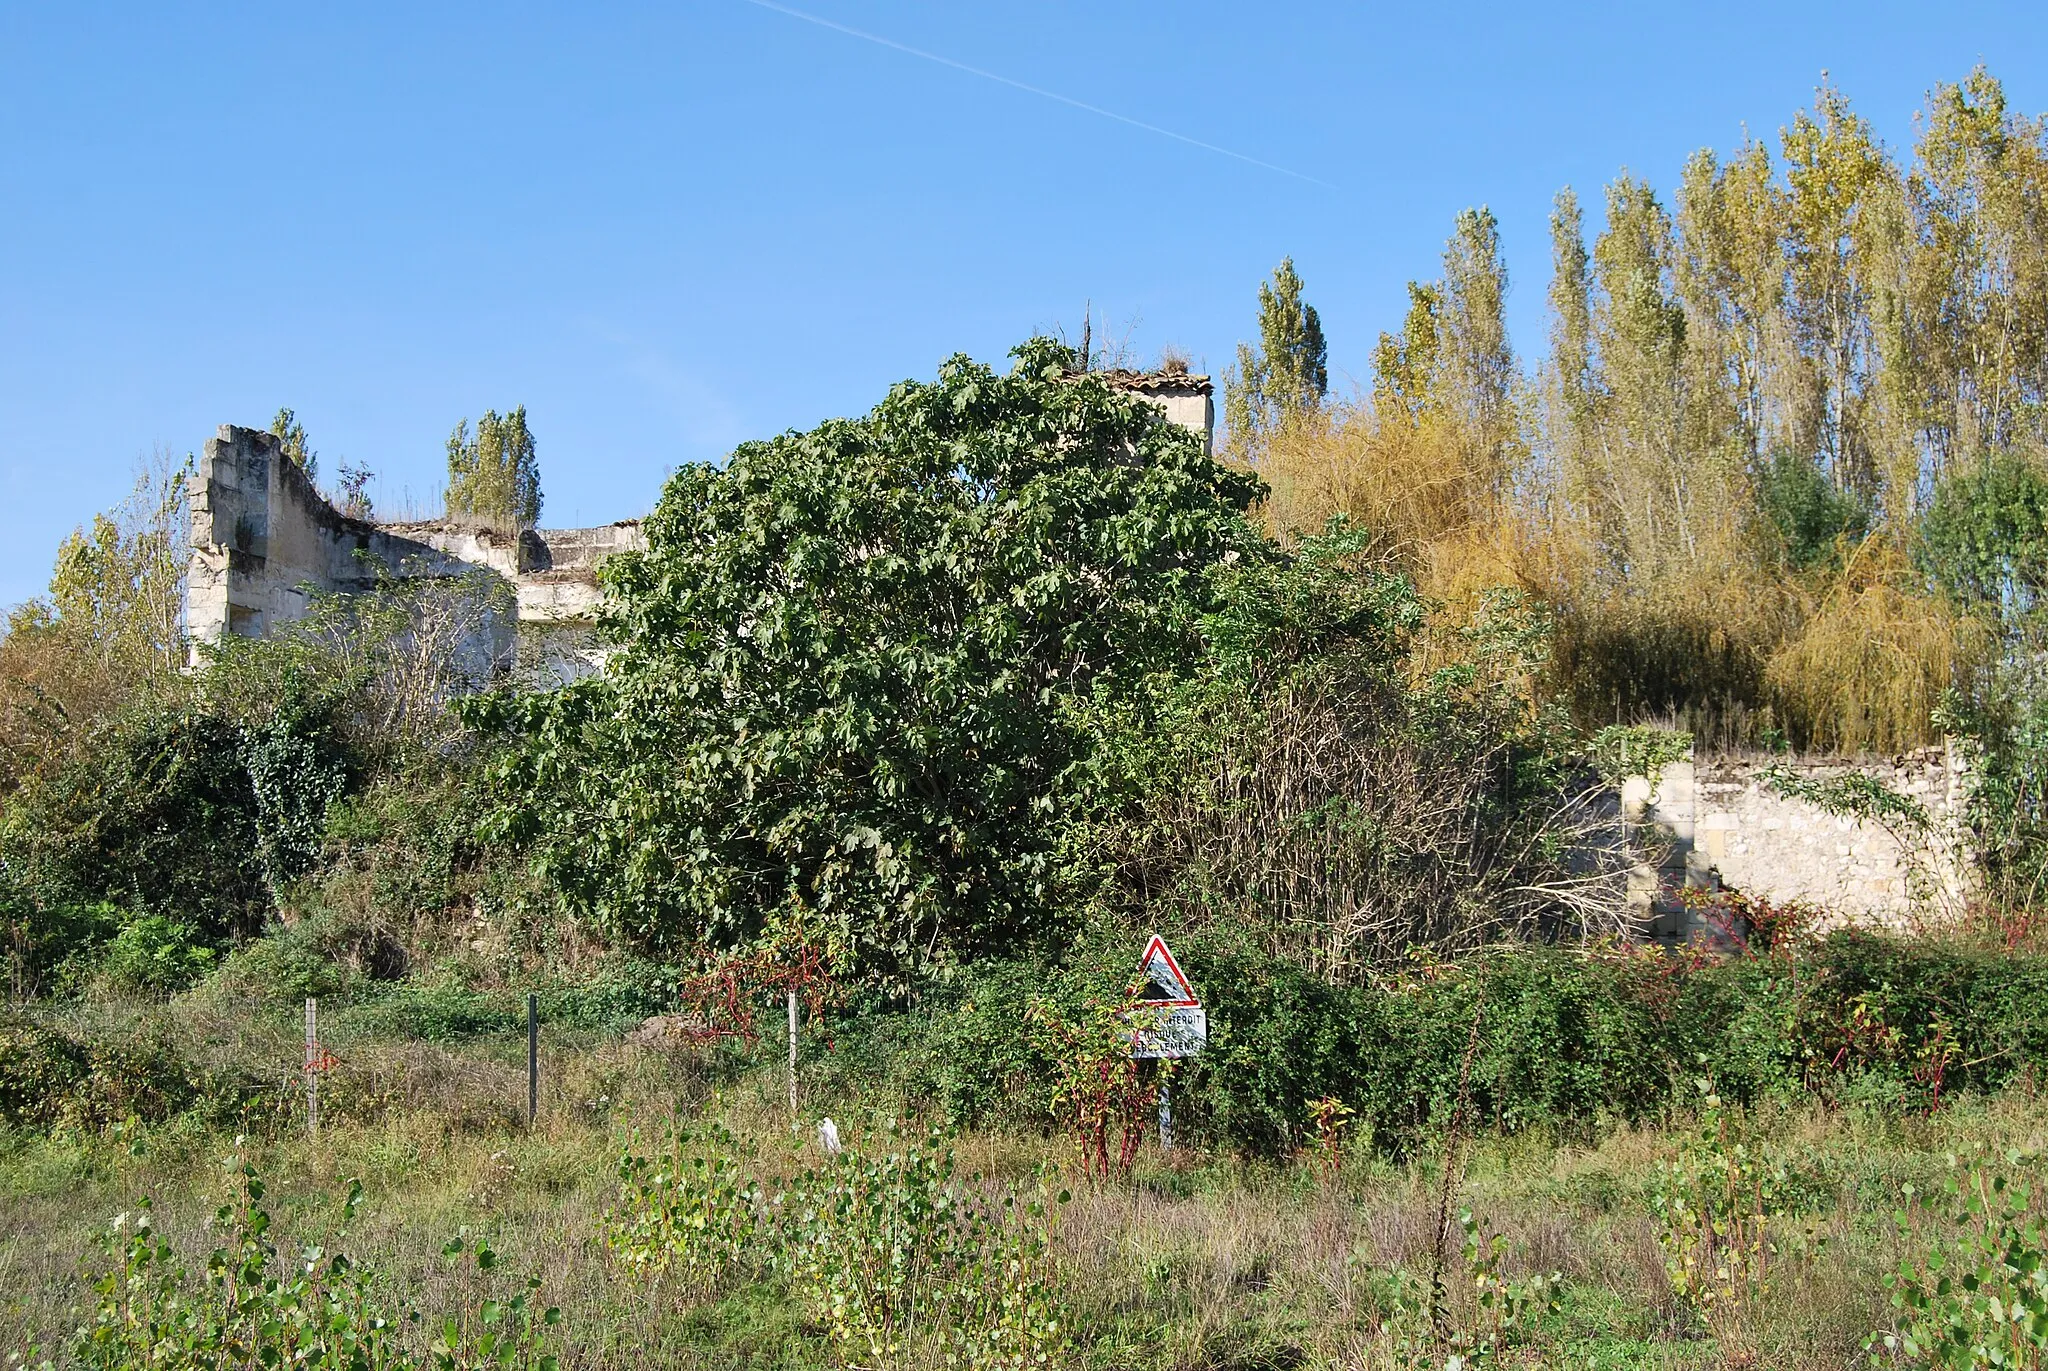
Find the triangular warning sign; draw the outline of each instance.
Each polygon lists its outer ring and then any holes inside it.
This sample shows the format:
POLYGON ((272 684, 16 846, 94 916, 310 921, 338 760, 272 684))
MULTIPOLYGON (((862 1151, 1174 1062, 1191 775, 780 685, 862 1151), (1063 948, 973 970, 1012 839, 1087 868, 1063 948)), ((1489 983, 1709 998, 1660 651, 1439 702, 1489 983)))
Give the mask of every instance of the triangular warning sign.
POLYGON ((1200 1003, 1190 982, 1161 937, 1153 935, 1140 962, 1137 998, 1146 1004, 1164 1007, 1196 1007, 1200 1003))

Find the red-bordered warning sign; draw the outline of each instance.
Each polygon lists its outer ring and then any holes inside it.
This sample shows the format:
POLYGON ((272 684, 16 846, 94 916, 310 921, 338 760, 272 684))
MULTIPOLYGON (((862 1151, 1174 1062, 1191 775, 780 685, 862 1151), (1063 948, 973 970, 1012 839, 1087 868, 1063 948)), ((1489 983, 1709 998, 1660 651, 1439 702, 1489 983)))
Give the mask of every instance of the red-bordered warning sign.
POLYGON ((1194 1056, 1205 1047, 1207 1031, 1206 1015, 1192 984, 1161 937, 1152 936, 1141 959, 1138 979, 1132 989, 1132 1005, 1127 1014, 1133 1028, 1131 1056, 1142 1059, 1173 1059, 1194 1056))
POLYGON ((1139 970, 1138 996, 1145 1004, 1163 1007, 1198 1007, 1200 1002, 1190 981, 1180 967, 1162 938, 1154 934, 1144 951, 1139 970))

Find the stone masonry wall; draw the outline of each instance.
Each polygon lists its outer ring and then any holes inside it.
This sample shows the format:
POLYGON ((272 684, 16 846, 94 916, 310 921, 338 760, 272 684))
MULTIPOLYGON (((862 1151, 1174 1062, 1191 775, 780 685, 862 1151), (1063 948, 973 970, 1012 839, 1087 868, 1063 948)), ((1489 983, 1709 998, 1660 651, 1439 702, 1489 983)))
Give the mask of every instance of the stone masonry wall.
POLYGON ((1777 794, 1761 781, 1767 762, 1750 760, 1716 762, 1699 766, 1695 800, 1695 846, 1699 856, 1728 885, 1775 902, 1804 901, 1855 922, 1899 923, 1955 905, 1967 891, 1967 862, 1958 843, 1967 778, 1960 753, 1935 747, 1885 762, 1849 764, 1822 760, 1787 763, 1796 774, 1819 780, 1858 769, 1920 804, 1932 821, 1929 834, 1889 831, 1886 825, 1826 814, 1812 804, 1777 794))
POLYGON ((1778 904, 1801 902, 1824 912, 1825 922, 1899 927, 1956 912, 1969 891, 1970 867, 1961 827, 1969 777, 1961 756, 1953 750, 1934 748, 1887 761, 1853 762, 1831 759, 1714 759, 1669 765, 1655 781, 1638 775, 1623 782, 1619 807, 1639 859, 1629 881, 1630 899, 1649 936, 1667 941, 1694 936, 1699 930, 1671 893, 1677 886, 1726 886, 1778 904), (1764 783, 1764 772, 1779 764, 1799 778, 1821 781, 1859 770, 1919 804, 1931 820, 1924 832, 1896 831, 1879 822, 1837 816, 1806 800, 1786 797, 1764 783))
POLYGON ((283 456, 279 439, 266 432, 225 424, 204 446, 204 457, 188 484, 192 549, 186 601, 186 631, 196 642, 214 642, 225 634, 253 638, 307 615, 314 591, 349 591, 375 584, 379 568, 408 575, 456 575, 472 569, 472 561, 392 530, 339 514, 296 464, 283 456))
POLYGON ((596 670, 604 655, 591 626, 601 593, 595 571, 606 556, 645 545, 637 521, 577 530, 528 530, 518 535, 445 521, 382 525, 350 518, 335 510, 268 432, 227 425, 205 444, 204 457, 189 484, 192 550, 186 593, 186 629, 195 644, 218 642, 223 636, 260 637, 307 614, 317 593, 354 592, 374 586, 379 577, 452 577, 483 571, 501 576, 514 587, 512 614, 488 621, 465 651, 538 685, 566 682, 596 670))

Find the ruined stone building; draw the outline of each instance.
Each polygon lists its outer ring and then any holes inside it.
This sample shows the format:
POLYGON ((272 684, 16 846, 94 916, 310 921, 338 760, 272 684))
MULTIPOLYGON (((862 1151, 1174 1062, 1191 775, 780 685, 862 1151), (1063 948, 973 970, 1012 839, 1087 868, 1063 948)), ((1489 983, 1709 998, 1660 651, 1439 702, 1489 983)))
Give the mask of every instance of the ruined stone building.
POLYGON ((328 501, 268 432, 225 424, 208 442, 189 487, 192 550, 186 589, 186 628, 195 644, 215 643, 227 635, 258 638, 309 613, 315 594, 355 592, 375 586, 381 578, 454 577, 483 572, 502 579, 513 592, 486 619, 471 650, 484 655, 495 671, 519 674, 536 684, 568 681, 593 670, 600 659, 592 628, 600 593, 595 568, 611 553, 643 545, 638 520, 576 530, 528 529, 516 534, 452 522, 377 523, 345 516, 328 501))
MULTIPOLYGON (((226 636, 258 638, 309 613, 315 594, 361 592, 383 578, 455 577, 487 572, 511 587, 503 609, 491 614, 472 647, 499 673, 513 674, 534 685, 565 682, 595 670, 602 657, 593 628, 600 593, 596 571, 606 556, 645 545, 637 519, 591 528, 505 532, 452 521, 385 523, 352 518, 333 507, 269 432, 226 424, 207 443, 189 488, 192 550, 186 592, 186 629, 194 644, 216 643, 226 636)), ((1210 378, 1177 369, 1152 373, 1118 370, 1090 374, 1153 405, 1166 418, 1212 441, 1214 413, 1210 378)))
MULTIPOLYGON (((594 630, 600 594, 596 571, 608 555, 644 546, 637 519, 584 529, 507 532, 443 521, 380 523, 351 518, 336 510, 268 432, 229 425, 208 441, 189 489, 192 548, 186 606, 188 636, 201 645, 229 636, 258 637, 307 615, 316 594, 361 591, 386 578, 491 576, 505 588, 472 645, 491 670, 536 685, 565 682, 595 670, 603 655, 594 630)), ((1673 941, 1697 935, 1698 917, 1674 900, 1677 889, 1728 883, 1773 902, 1809 902, 1850 920, 1898 925, 1959 904, 1966 894, 1968 864, 1958 828, 1968 779, 1957 756, 1937 750, 1878 768, 1882 779, 1926 808, 1927 831, 1908 834, 1834 814, 1775 792, 1758 763, 1728 760, 1674 763, 1656 777, 1631 777, 1612 798, 1612 814, 1631 857, 1630 900, 1649 935, 1673 941)), ((1153 405, 1166 418, 1213 442, 1213 404, 1209 378, 1179 370, 1145 373, 1118 370, 1090 374, 1153 405)), ((1795 764, 1802 774, 1826 777, 1844 764, 1817 759, 1795 764)))

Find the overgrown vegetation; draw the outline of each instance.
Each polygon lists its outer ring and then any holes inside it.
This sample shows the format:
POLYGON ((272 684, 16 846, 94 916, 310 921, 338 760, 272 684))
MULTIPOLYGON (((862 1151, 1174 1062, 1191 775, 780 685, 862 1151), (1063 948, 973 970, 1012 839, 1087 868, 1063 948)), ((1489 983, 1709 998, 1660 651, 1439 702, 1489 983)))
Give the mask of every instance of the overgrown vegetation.
MULTIPOLYGON (((493 579, 389 579, 254 640, 193 646, 179 635, 181 473, 156 460, 127 504, 65 543, 48 595, 11 615, 0 649, 0 1337, 73 1366, 703 1364, 914 1366, 2028 1365, 2041 1359, 2038 1089, 2048 1054, 2041 654, 2048 340, 2035 202, 2048 192, 2048 136, 1982 72, 1936 92, 1918 147, 1902 167, 1831 88, 1779 140, 1689 162, 1674 210, 1625 177, 1589 245, 1575 197, 1557 203, 1551 356, 1526 371, 1508 348, 1499 225, 1469 210, 1356 398, 1331 396, 1324 321, 1290 261, 1259 294, 1259 333, 1228 382, 1225 461, 1053 340, 1026 341, 1007 372, 956 357, 863 416, 753 444, 672 477, 636 551, 605 564, 606 669, 559 691, 523 693, 494 676, 506 588, 493 579), (1969 759, 1964 884, 1927 897, 1946 925, 1908 937, 1702 885, 1684 896, 1710 937, 1674 950, 1641 946, 1625 898, 1636 866, 1613 791, 1712 747, 1893 751, 1939 740, 1969 759), (1148 932, 1170 936, 1209 1016, 1205 1051, 1174 1064, 1136 1060, 1131 958, 1148 932), (128 1210, 78 1290, 78 1190, 128 1210), (546 1026, 544 1122, 525 1131, 526 996, 546 1026), (204 1238, 204 1158, 240 1156, 204 1238), (539 1283, 492 1277, 502 1247, 539 1283), (324 1131, 302 1139, 310 1075, 324 1131)), ((539 517, 534 445, 522 408, 450 439, 450 512, 514 527, 539 517)), ((1920 845, 1938 841, 1931 807, 1864 774, 1759 773, 1779 795, 1920 845)), ((316 454, 287 410, 273 429, 310 474, 316 454)))
MULTIPOLYGON (((1512 353, 1500 314, 1508 286, 1493 215, 1483 209, 1459 216, 1435 281, 1413 283, 1406 321, 1380 339, 1369 393, 1349 400, 1311 396, 1264 421, 1233 424, 1234 455, 1268 481, 1267 522, 1276 534, 1315 533, 1336 513, 1370 530, 1380 553, 1455 617, 1488 589, 1513 586, 1549 608, 1558 633, 1545 688, 1586 726, 1675 720, 1718 746, 1785 736, 1799 747, 1890 752, 1936 740, 1942 727, 1929 717, 1946 693, 1996 698, 1996 664, 2030 634, 2040 546, 2048 273, 2034 226, 2048 177, 2048 126, 2011 110, 1999 81, 1982 69, 1931 92, 1911 156, 1896 155, 1832 85, 1773 139, 1693 155, 1672 198, 1627 175, 1606 189, 1603 224, 1590 236, 1579 197, 1563 191, 1554 216, 1549 353, 1526 361, 1512 353)), ((1304 355, 1301 344, 1262 306, 1263 354, 1304 355)), ((1305 288, 1289 263, 1267 293, 1298 302, 1305 288)))

